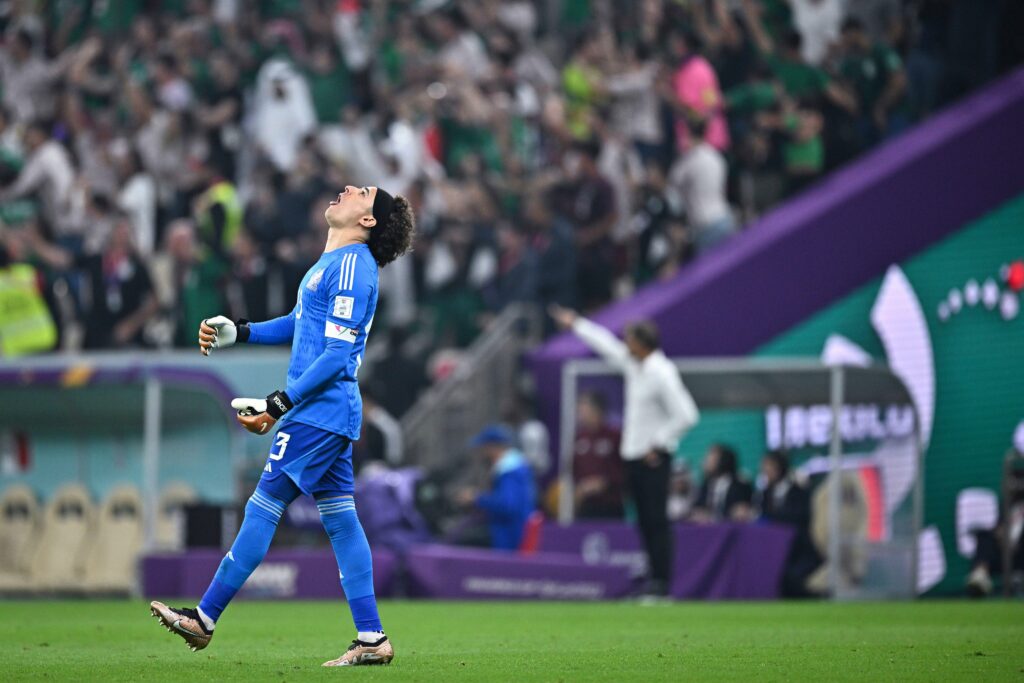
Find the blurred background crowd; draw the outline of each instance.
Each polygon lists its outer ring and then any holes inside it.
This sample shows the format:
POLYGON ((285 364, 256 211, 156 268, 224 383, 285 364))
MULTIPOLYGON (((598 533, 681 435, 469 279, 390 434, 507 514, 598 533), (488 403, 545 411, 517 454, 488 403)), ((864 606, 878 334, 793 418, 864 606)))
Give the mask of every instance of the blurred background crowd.
POLYGON ((383 271, 376 344, 394 368, 405 368, 401 389, 383 397, 388 412, 400 416, 436 370, 430 361, 440 350, 465 348, 502 308, 513 302, 564 303, 587 312, 655 278, 666 278, 819 177, 1022 60, 1021 3, 998 0, 591 0, 534 1, 182 0, 17 0, 0 4, 0 263, 4 288, 34 289, 2 314, 5 356, 30 350, 192 346, 199 319, 220 313, 260 321, 289 311, 297 284, 324 247, 323 207, 344 184, 379 185, 413 201, 420 225, 415 252, 383 271))

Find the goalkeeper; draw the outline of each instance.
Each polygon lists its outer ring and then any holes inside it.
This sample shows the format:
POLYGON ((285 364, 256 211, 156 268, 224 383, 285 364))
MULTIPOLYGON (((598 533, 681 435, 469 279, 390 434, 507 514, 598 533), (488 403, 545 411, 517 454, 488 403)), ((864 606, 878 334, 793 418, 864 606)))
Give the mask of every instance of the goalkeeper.
POLYGON ((259 323, 233 322, 221 315, 200 323, 199 346, 205 356, 238 343, 259 344, 292 344, 287 385, 263 398, 239 398, 231 402, 243 427, 256 434, 266 434, 278 425, 260 481, 246 505, 243 524, 197 608, 171 608, 161 602, 151 602, 151 612, 169 630, 181 636, 193 651, 208 646, 221 613, 265 556, 283 511, 299 494, 313 495, 338 563, 340 578, 358 635, 341 657, 327 662, 323 666, 388 664, 394 652, 380 622, 373 587, 370 549, 355 509, 351 443, 359 437, 362 411, 357 376, 377 305, 379 269, 410 249, 415 223, 409 202, 376 187, 347 187, 324 210, 329 229, 325 252, 301 280, 294 309, 286 316, 259 323))

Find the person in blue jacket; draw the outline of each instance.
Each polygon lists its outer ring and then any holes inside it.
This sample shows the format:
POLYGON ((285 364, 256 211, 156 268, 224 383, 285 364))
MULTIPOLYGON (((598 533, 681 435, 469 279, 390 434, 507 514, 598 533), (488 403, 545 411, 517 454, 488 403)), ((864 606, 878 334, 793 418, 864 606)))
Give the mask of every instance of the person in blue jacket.
POLYGON ((532 470, 524 455, 514 447, 511 432, 502 426, 494 425, 483 429, 471 442, 472 447, 479 450, 491 465, 492 479, 490 491, 476 496, 474 504, 486 514, 493 549, 516 550, 521 543, 526 522, 536 505, 535 485, 532 470))

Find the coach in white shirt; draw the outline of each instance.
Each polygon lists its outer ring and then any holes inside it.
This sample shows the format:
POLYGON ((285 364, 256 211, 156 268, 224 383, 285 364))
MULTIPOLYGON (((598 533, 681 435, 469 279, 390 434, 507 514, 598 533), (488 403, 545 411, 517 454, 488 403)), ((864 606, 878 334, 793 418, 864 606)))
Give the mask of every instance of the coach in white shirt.
POLYGON ((623 373, 625 384, 624 426, 621 447, 630 493, 637 510, 639 524, 648 556, 650 572, 648 593, 667 596, 671 574, 672 543, 667 511, 667 503, 671 460, 680 439, 699 419, 697 406, 682 382, 677 369, 660 349, 657 327, 652 322, 642 321, 627 325, 623 342, 605 328, 578 315, 575 311, 553 305, 550 314, 563 329, 570 329, 599 355, 623 373))

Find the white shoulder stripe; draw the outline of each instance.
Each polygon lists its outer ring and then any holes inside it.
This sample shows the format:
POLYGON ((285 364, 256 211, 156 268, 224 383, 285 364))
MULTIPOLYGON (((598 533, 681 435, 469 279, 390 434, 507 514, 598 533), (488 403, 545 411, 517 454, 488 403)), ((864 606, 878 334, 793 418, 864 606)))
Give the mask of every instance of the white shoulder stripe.
POLYGON ((354 277, 357 264, 358 256, 356 253, 351 253, 351 265, 349 269, 348 278, 347 289, 351 290, 354 285, 354 277))
POLYGON ((351 288, 351 275, 354 270, 356 253, 350 253, 343 256, 340 264, 339 285, 339 291, 351 288))

